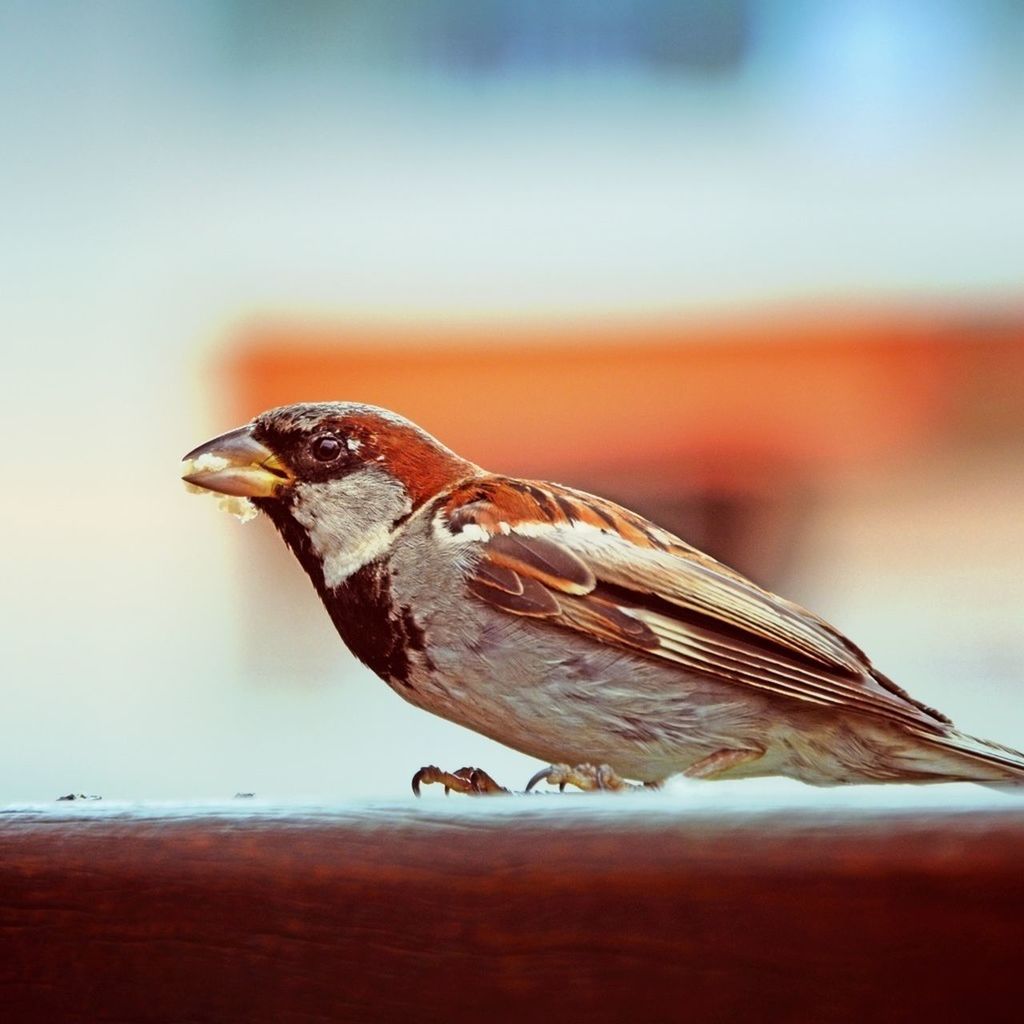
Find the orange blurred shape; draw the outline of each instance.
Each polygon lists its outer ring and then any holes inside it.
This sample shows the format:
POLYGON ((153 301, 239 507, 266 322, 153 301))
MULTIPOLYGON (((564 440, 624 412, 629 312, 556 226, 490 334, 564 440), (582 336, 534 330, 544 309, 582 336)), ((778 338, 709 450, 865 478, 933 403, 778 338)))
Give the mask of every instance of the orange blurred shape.
POLYGON ((788 468, 816 471, 893 456, 910 456, 949 420, 970 347, 954 343, 963 332, 948 316, 862 314, 837 309, 828 315, 780 312, 708 324, 685 319, 518 322, 354 324, 255 323, 242 331, 223 366, 241 419, 272 406, 300 401, 344 399, 379 404, 406 415, 473 460, 500 471, 564 477, 568 467, 686 465, 690 484, 728 488, 737 474, 788 468))

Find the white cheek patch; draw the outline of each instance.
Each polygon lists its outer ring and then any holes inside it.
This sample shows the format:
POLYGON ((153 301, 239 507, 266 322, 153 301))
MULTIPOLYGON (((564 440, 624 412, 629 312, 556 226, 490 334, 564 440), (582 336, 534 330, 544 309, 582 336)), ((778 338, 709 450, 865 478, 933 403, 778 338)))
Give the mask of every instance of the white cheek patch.
MULTIPOLYGON (((342 549, 329 551, 325 554, 318 549, 322 559, 325 584, 332 589, 341 585, 346 579, 365 565, 375 560, 385 553, 390 545, 391 533, 390 528, 382 526, 364 536, 360 541, 342 549)), ((318 546, 314 540, 314 547, 318 546)))
POLYGON ((411 510, 411 502, 404 488, 390 476, 372 466, 340 479, 314 484, 301 484, 296 487, 292 515, 306 529, 313 549, 321 561, 325 585, 336 588, 363 566, 385 554, 391 544, 392 524, 411 510))

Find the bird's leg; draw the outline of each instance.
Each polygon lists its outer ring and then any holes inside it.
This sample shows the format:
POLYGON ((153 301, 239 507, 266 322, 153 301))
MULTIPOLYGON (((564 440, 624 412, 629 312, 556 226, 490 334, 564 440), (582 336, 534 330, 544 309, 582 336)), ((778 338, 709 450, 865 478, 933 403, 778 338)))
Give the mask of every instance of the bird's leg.
POLYGON ((582 764, 571 767, 566 764, 554 764, 538 771, 528 782, 525 791, 530 792, 540 781, 545 781, 550 785, 557 785, 562 792, 568 784, 585 791, 614 791, 633 790, 644 788, 627 783, 606 764, 595 766, 591 764, 582 764))
POLYGON ((742 749, 721 749, 703 758, 684 771, 684 776, 697 779, 712 779, 743 763, 758 759, 763 756, 764 750, 742 749))
MULTIPOLYGON (((563 791, 568 784, 585 791, 602 791, 615 792, 645 789, 656 790, 661 787, 661 780, 649 781, 637 786, 625 781, 608 765, 581 764, 571 767, 566 764, 556 764, 547 767, 536 773, 529 781, 524 792, 529 793, 540 781, 545 781, 563 791)), ((439 784, 444 786, 445 796, 452 791, 468 795, 508 795, 511 791, 499 785, 489 774, 478 768, 464 767, 454 772, 448 772, 430 764, 416 772, 411 781, 413 792, 417 797, 421 796, 421 785, 439 784)))
POLYGON ((417 797, 421 796, 420 788, 421 784, 443 784, 446 797, 452 791, 472 795, 485 795, 508 794, 510 791, 501 786, 483 770, 471 767, 464 767, 454 772, 445 772, 434 765, 422 767, 413 777, 411 783, 413 792, 417 797))

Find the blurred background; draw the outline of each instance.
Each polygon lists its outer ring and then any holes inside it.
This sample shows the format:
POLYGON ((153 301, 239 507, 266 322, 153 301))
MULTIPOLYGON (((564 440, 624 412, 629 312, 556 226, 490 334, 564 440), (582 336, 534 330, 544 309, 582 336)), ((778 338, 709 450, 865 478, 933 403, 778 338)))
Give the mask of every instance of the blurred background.
POLYGON ((820 613, 851 635, 887 673, 972 732, 1024 747, 1024 5, 1008 0, 773 0, 375 3, 243 0, 0 2, 0 253, 4 452, 0 801, 47 800, 70 791, 122 798, 401 796, 420 764, 476 764, 518 787, 538 765, 404 704, 346 653, 302 574, 264 521, 243 526, 180 486, 178 458, 197 443, 278 402, 340 398, 382 403, 413 417, 469 458, 503 471, 554 478, 620 499, 820 613))

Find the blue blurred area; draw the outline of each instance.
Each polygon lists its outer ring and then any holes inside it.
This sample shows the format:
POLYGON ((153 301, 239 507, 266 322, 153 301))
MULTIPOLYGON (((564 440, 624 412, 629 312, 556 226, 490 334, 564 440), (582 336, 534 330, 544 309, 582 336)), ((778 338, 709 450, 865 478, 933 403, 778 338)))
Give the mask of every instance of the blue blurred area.
POLYGON ((303 2, 288 5, 240 0, 223 6, 226 28, 240 65, 343 69, 357 67, 472 77, 575 74, 621 68, 658 72, 703 74, 735 71, 745 56, 752 18, 749 4, 739 0, 700 0, 683 4, 662 0, 618 0, 597 4, 586 0, 552 3, 541 0, 513 3, 490 0, 470 4, 456 0, 411 4, 393 0, 372 4, 303 2))
POLYGON ((1003 294, 1019 282, 1024 205, 1018 185, 1024 149, 1024 7, 1009 2, 639 3, 13 3, 0 4, 0 109, 5 155, 0 196, 7 233, 19 241, 3 247, 2 268, 34 293, 55 272, 81 279, 90 295, 157 275, 213 301, 231 291, 271 304, 311 303, 408 309, 649 308, 837 294, 1003 294))
MULTIPOLYGON (((794 302, 954 304, 978 312, 1020 303, 1024 260, 1024 5, 1008 0, 593 2, 432 2, 0 0, 0 335, 3 347, 5 470, 15 496, 6 502, 1 596, 6 648, 0 738, 0 799, 42 797, 77 789, 132 796, 221 795, 239 790, 396 792, 419 761, 481 762, 496 775, 533 766, 402 705, 341 652, 310 592, 291 622, 267 622, 295 669, 245 664, 237 588, 270 585, 247 534, 178 487, 177 457, 229 421, 209 370, 211 358, 237 323, 264 315, 346 318, 560 317, 773 309, 794 302), (373 777, 352 778, 358 763, 383 765, 373 777)), ((953 486, 941 466, 824 499, 813 551, 823 569, 796 593, 851 630, 890 672, 979 731, 1021 745, 1019 699, 1002 718, 997 691, 1022 671, 1019 489, 1006 461, 984 454, 968 484, 953 486), (919 542, 912 555, 885 548, 897 505, 929 521, 899 527, 919 542), (982 550, 964 570, 957 545, 976 532, 982 550), (977 702, 955 686, 964 675, 977 679, 977 702)))

